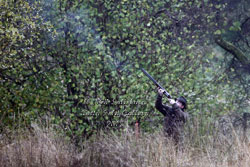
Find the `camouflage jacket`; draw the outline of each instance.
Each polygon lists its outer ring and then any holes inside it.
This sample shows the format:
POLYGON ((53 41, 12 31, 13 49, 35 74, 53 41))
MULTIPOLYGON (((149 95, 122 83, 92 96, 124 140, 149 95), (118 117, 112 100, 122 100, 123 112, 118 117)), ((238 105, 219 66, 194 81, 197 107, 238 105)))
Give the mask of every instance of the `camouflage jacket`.
POLYGON ((172 107, 167 106, 162 104, 162 96, 158 95, 155 105, 156 109, 158 110, 165 116, 164 121, 164 132, 166 132, 169 136, 173 136, 178 140, 180 133, 183 128, 184 123, 186 122, 188 117, 188 113, 184 112, 176 103, 172 105, 172 107))

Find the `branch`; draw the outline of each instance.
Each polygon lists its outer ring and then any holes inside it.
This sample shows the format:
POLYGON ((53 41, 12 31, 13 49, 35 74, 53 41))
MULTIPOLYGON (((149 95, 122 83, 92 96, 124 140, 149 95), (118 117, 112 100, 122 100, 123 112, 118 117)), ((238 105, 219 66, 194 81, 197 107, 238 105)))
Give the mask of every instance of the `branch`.
POLYGON ((250 63, 250 62, 245 54, 239 49, 231 43, 224 40, 221 36, 217 35, 216 37, 215 35, 215 40, 216 44, 217 44, 224 49, 230 53, 243 65, 249 65, 250 63))

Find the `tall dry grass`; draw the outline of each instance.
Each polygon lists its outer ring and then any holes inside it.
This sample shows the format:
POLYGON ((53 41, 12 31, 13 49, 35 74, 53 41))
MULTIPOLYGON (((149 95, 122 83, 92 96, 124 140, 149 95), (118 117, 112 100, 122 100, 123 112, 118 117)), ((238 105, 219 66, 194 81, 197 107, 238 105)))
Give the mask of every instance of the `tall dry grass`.
POLYGON ((82 148, 77 148, 67 141, 64 136, 55 135, 54 130, 42 129, 37 126, 33 126, 32 132, 24 132, 9 139, 10 138, 2 138, 0 148, 0 166, 3 167, 100 167, 167 167, 216 167, 218 166, 229 167, 233 166, 238 167, 249 167, 250 161, 250 144, 248 138, 243 142, 234 131, 230 138, 221 134, 211 135, 201 137, 196 131, 189 131, 183 141, 176 147, 171 140, 164 138, 161 132, 156 132, 153 134, 143 134, 137 139, 132 129, 126 128, 119 133, 109 132, 102 132, 88 140, 85 140, 82 144, 82 148))
POLYGON ((0 148, 0 166, 3 167, 61 167, 65 167, 72 166, 74 155, 75 157, 74 147, 60 136, 56 136, 52 130, 44 129, 43 130, 39 127, 37 125, 33 125, 33 131, 24 130, 20 131, 12 132, 12 134, 7 137, 2 137, 0 148))

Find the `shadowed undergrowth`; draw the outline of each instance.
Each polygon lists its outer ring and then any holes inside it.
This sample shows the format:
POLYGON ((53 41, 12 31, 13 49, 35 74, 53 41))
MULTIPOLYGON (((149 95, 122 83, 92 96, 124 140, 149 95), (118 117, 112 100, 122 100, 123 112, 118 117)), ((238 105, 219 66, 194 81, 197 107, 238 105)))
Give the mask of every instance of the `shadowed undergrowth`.
POLYGON ((1 167, 75 167, 95 166, 112 167, 146 167, 150 166, 155 167, 171 166, 176 167, 191 167, 195 166, 199 167, 226 166, 236 166, 247 167, 250 163, 250 146, 247 138, 243 143, 235 133, 231 138, 219 134, 215 136, 206 136, 202 137, 197 134, 195 136, 191 134, 192 138, 188 137, 177 147, 173 145, 172 141, 165 139, 160 131, 153 134, 143 134, 137 139, 133 131, 128 128, 124 129, 121 133, 106 132, 102 132, 88 140, 86 140, 81 144, 81 148, 73 146, 70 142, 66 140, 64 136, 58 135, 52 130, 42 129, 35 125, 32 131, 17 132, 13 137, 2 137, 0 149, 0 161, 1 167))

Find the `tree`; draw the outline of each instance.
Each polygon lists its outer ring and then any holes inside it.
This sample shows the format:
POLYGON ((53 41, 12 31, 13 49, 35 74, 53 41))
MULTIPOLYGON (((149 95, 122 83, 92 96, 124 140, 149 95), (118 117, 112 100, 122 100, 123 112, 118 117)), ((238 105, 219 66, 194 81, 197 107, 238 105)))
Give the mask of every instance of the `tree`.
POLYGON ((248 105, 250 89, 249 80, 250 65, 249 54, 250 49, 249 42, 250 38, 249 29, 250 21, 249 10, 248 8, 250 5, 248 1, 243 0, 229 7, 234 8, 234 12, 229 15, 228 20, 231 23, 223 33, 215 36, 215 40, 216 44, 222 48, 225 52, 225 63, 224 65, 227 69, 227 73, 232 84, 238 88, 234 90, 236 98, 235 102, 240 108, 244 108, 248 105))
MULTIPOLYGON (((213 73, 210 68, 206 67, 206 60, 200 54, 190 51, 195 49, 194 40, 201 44, 206 35, 209 31, 216 32, 217 25, 213 22, 220 20, 219 13, 221 6, 214 6, 213 4, 206 6, 209 2, 176 2, 174 1, 153 3, 149 1, 86 1, 79 3, 75 1, 59 1, 58 8, 58 13, 54 15, 52 22, 59 23, 54 25, 59 33, 59 38, 57 43, 52 47, 55 49, 53 58, 60 62, 64 77, 65 88, 68 92, 65 96, 66 101, 71 102, 71 108, 60 117, 71 132, 78 131, 77 133, 85 135, 101 128, 108 128, 116 122, 119 123, 124 120, 128 120, 131 125, 140 117, 143 120, 150 118, 153 113, 154 107, 154 97, 150 96, 145 100, 145 94, 150 95, 153 90, 153 86, 148 82, 147 78, 143 76, 138 67, 142 66, 148 70, 156 79, 164 83, 173 95, 184 94, 189 97, 191 101, 202 95, 204 98, 190 107, 193 113, 198 113, 200 108, 209 101, 211 108, 207 107, 206 111, 211 109, 213 103, 217 104, 216 112, 221 108, 214 97, 220 96, 224 91, 218 91, 220 86, 214 84, 224 76, 207 77, 206 75, 212 76, 213 73), (202 13, 200 17, 195 18, 191 17, 197 12, 202 13), (132 113, 135 111, 142 111, 142 117, 132 113), (142 105, 135 102, 143 101, 142 105), (202 25, 197 23, 203 20, 202 25), (213 95, 214 91, 218 94, 213 95), (129 103, 130 100, 135 103, 129 103), (200 64, 205 65, 203 68, 200 64), (216 77, 216 81, 212 80, 216 77), (203 27, 202 31, 199 29, 203 27)), ((147 120, 144 126, 148 127, 147 120)))
POLYGON ((21 114, 17 116, 18 112, 33 110, 33 108, 40 108, 38 103, 43 99, 48 99, 45 93, 41 95, 40 91, 43 91, 48 88, 43 84, 49 79, 48 71, 52 71, 57 63, 48 61, 48 57, 44 52, 43 43, 45 36, 49 36, 53 34, 51 32, 52 27, 48 22, 44 22, 39 14, 41 10, 36 4, 31 5, 25 1, 4 1, 6 0, 0 2, 1 10, 0 14, 1 18, 0 23, 0 43, 1 41, 0 52, 1 56, 0 63, 0 98, 2 99, 0 103, 1 117, 1 123, 4 124, 6 123, 10 125, 16 121, 15 118, 20 117, 20 119, 32 119, 28 117, 34 114, 38 114, 31 111, 26 114, 21 114))
MULTIPOLYGON (((23 20, 10 22, 3 19, 4 25, 15 25, 17 30, 25 34, 21 40, 13 43, 13 36, 1 39, 15 50, 21 50, 9 59, 10 53, 3 49, 6 53, 5 67, 18 62, 20 66, 15 65, 16 72, 9 68, 1 71, 1 90, 6 91, 0 95, 7 103, 1 103, 6 114, 11 109, 16 113, 22 111, 21 116, 43 119, 47 115, 53 123, 60 125, 67 134, 80 140, 80 136, 87 137, 101 129, 118 129, 126 123, 133 125, 137 119, 141 119, 143 129, 152 130, 150 123, 151 119, 162 120, 155 113, 154 104, 156 92, 154 87, 138 68, 143 67, 175 97, 182 94, 190 101, 189 110, 192 114, 212 117, 220 114, 222 110, 228 110, 231 106, 230 102, 224 100, 225 86, 219 83, 226 77, 223 73, 213 71, 209 64, 214 54, 206 54, 198 47, 207 44, 208 38, 214 33, 218 34, 220 26, 215 22, 222 19, 220 14, 224 9, 223 4, 210 1, 160 1, 153 3, 149 0, 133 1, 122 0, 116 1, 91 1, 61 0, 57 1, 43 0, 39 7, 34 4, 23 1, 16 3, 12 1, 3 3, 5 11, 14 11, 13 16, 17 17, 21 12, 23 20), (8 90, 16 90, 13 94, 8 94, 8 90), (40 13, 36 13, 40 7, 44 10, 40 13), (12 107, 20 104, 21 107, 12 107), (26 9, 29 5, 30 9, 26 9)), ((14 114, 4 115, 7 124, 14 114)), ((1 31, 7 31, 5 26, 1 31)))

